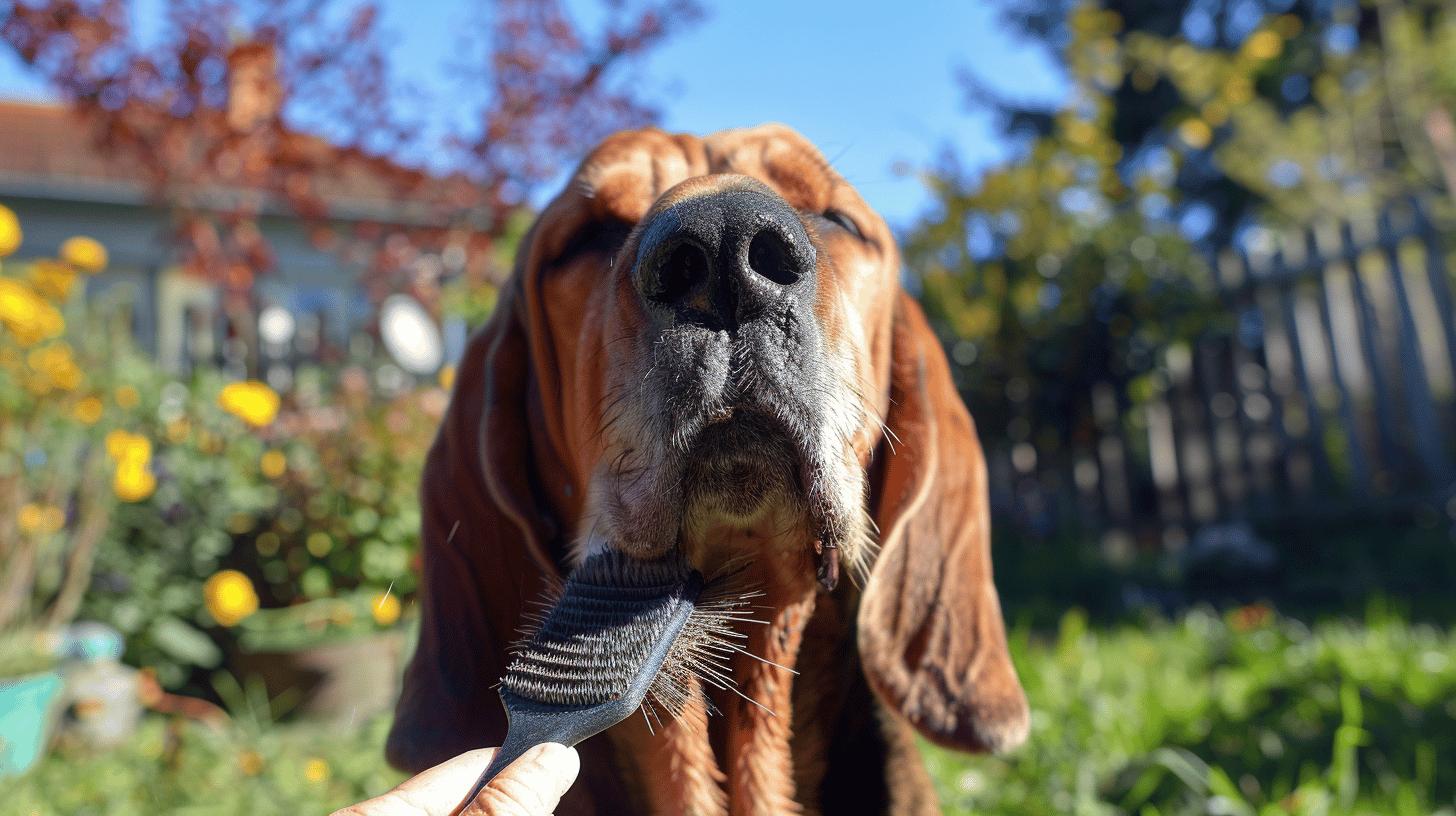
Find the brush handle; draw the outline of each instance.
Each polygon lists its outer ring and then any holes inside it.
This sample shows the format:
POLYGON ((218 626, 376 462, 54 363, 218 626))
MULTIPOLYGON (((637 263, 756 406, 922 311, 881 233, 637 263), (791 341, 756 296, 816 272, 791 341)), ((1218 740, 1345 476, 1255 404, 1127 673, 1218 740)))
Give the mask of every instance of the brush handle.
POLYGON ((549 740, 539 740, 536 734, 523 735, 519 729, 513 729, 508 732, 502 745, 496 751, 487 767, 478 779, 460 808, 461 813, 470 805, 489 782, 510 764, 536 745, 549 740))
POLYGON ((460 811, 464 811, 489 782, 505 768, 535 746, 550 742, 572 747, 623 719, 632 709, 617 701, 584 709, 561 709, 521 699, 503 690, 501 695, 508 719, 507 733, 503 742, 461 806, 460 811))

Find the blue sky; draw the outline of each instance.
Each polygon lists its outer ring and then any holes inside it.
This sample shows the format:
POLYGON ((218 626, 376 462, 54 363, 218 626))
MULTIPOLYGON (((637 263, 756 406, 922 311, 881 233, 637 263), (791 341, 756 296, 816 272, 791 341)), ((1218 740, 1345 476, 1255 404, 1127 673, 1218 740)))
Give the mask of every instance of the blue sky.
MULTIPOLYGON (((698 133, 771 121, 787 122, 813 140, 865 197, 899 228, 928 206, 928 197, 917 178, 896 171, 896 167, 926 167, 943 147, 950 144, 971 168, 996 160, 1004 151, 985 112, 967 111, 954 76, 957 67, 966 67, 991 87, 1016 98, 1053 101, 1063 95, 1063 80, 1043 51, 1004 30, 990 2, 790 2, 767 0, 704 0, 706 18, 656 51, 640 70, 668 128, 698 133)), ((383 26, 392 36, 396 69, 433 105, 433 90, 447 99, 448 64, 472 18, 472 0, 382 0, 383 26)), ((44 98, 48 91, 7 54, 0 56, 0 96, 44 98)), ((137 13, 144 26, 163 0, 137 0, 137 13)), ((594 13, 598 0, 568 0, 582 14, 594 13)))

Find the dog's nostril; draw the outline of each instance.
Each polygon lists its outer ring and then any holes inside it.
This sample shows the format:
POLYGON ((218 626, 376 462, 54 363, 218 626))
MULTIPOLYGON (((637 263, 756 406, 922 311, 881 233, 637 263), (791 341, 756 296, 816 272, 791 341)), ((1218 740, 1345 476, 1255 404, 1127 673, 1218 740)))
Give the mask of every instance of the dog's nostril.
POLYGON ((660 266, 656 287, 651 296, 662 303, 673 303, 681 299, 691 290, 694 285, 708 275, 709 261, 705 252, 699 247, 691 243, 683 243, 669 253, 660 266))
POLYGON ((754 272, 779 284, 787 286, 798 281, 803 270, 798 269, 783 238, 773 229, 766 227, 758 232, 751 240, 748 251, 748 264, 754 272))

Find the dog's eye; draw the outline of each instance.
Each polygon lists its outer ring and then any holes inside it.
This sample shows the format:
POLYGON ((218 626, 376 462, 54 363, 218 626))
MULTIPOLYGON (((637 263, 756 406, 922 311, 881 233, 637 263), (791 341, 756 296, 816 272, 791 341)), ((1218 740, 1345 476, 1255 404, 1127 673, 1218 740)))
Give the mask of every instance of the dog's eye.
POLYGON ((852 218, 843 212, 835 209, 828 209, 822 215, 823 219, 832 223, 839 227, 858 239, 863 240, 864 236, 858 226, 852 218))
POLYGON ((562 247, 550 261, 551 265, 560 265, 586 254, 612 254, 621 246, 631 229, 629 225, 616 221, 591 222, 578 229, 565 241, 562 247))

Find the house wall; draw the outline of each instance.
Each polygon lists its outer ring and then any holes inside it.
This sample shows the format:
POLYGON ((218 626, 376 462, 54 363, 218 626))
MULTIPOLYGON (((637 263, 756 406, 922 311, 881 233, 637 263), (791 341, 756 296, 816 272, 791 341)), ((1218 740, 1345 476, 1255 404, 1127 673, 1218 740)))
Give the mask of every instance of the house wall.
MULTIPOLYGON (((25 239, 14 261, 56 256, 63 241, 74 235, 89 235, 106 245, 110 258, 108 269, 86 282, 88 299, 107 297, 128 305, 138 344, 174 371, 200 364, 237 365, 229 356, 226 322, 219 309, 216 285, 188 277, 177 267, 168 213, 159 208, 117 200, 94 200, 64 195, 64 190, 38 191, 0 182, 0 201, 18 214, 25 239)), ((298 327, 298 348, 272 350, 292 359, 317 353, 321 345, 345 350, 354 335, 366 327, 372 310, 358 281, 360 271, 337 256, 313 247, 301 223, 282 217, 264 217, 259 225, 276 257, 276 268, 258 279, 259 307, 278 304, 294 314, 298 327)))

